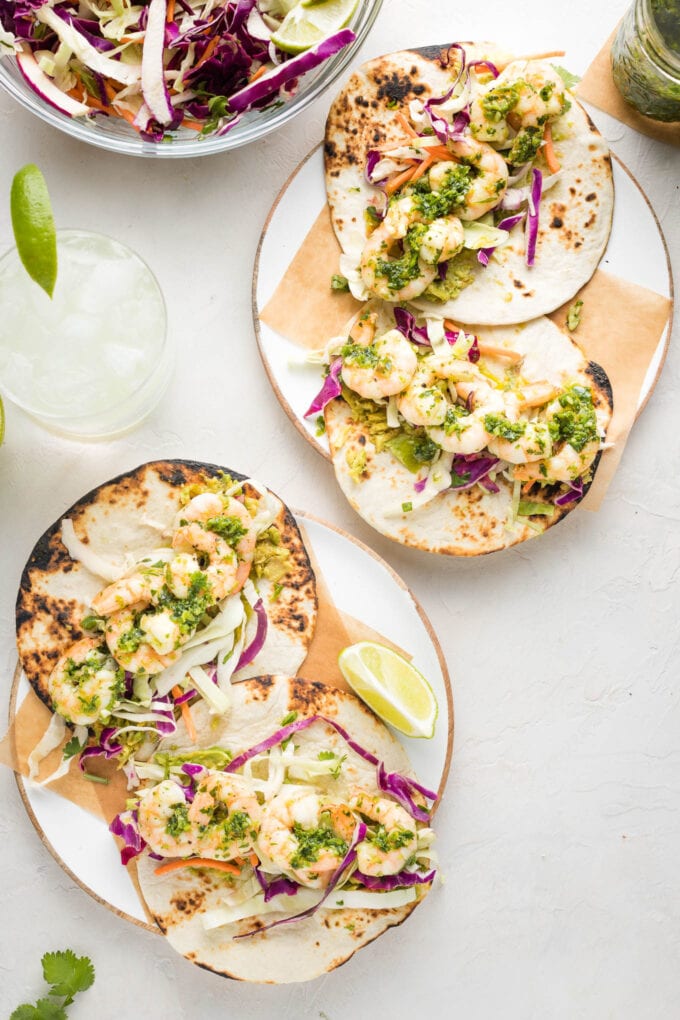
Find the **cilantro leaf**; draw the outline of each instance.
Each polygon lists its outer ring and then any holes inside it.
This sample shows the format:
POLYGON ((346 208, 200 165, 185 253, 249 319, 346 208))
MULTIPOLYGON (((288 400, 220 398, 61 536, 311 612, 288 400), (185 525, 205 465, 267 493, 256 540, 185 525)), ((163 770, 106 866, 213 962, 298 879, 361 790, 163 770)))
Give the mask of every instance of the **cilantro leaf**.
POLYGON ((93 983, 95 975, 93 965, 88 957, 77 957, 72 950, 64 950, 45 954, 42 958, 43 972, 44 978, 51 986, 52 994, 66 997, 64 1005, 70 1005, 78 992, 83 991, 90 987, 93 983))
POLYGON ((582 80, 579 76, 573 74, 563 67, 553 64, 552 66, 562 79, 566 88, 570 89, 582 80))
POLYGON ((35 1006, 26 1004, 20 1005, 11 1015, 10 1020, 67 1020, 67 1015, 65 1009, 51 999, 44 998, 39 1000, 35 1006))
POLYGON ((71 758, 77 754, 82 750, 84 745, 81 744, 75 735, 66 743, 63 749, 63 760, 65 761, 71 758))

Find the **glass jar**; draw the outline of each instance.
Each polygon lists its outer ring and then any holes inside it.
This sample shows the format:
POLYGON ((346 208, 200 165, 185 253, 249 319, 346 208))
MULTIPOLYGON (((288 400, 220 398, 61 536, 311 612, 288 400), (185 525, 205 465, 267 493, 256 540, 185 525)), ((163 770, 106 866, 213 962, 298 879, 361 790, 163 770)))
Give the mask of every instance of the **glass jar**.
POLYGON ((612 71, 614 80, 624 99, 647 117, 666 122, 680 121, 680 0, 635 0, 621 22, 612 46, 612 71))

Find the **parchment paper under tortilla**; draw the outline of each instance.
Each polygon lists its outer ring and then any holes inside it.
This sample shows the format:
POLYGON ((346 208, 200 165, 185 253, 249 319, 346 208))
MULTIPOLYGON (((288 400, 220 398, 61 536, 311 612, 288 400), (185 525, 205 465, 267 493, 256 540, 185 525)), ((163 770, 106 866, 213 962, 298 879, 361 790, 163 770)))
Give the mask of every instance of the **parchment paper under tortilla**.
MULTIPOLYGON (((138 865, 139 882, 147 906, 173 947, 193 963, 225 976, 249 981, 281 984, 310 980, 343 964, 352 954, 390 928, 403 922, 430 888, 418 885, 419 900, 399 908, 377 910, 349 909, 319 910, 309 918, 269 930, 250 938, 235 941, 232 936, 250 931, 281 915, 265 915, 263 922, 253 918, 207 932, 200 919, 204 911, 218 907, 226 886, 224 876, 214 872, 184 869, 161 876, 154 875, 159 863, 144 855, 138 865)), ((280 676, 262 676, 234 687, 234 704, 228 716, 217 725, 201 705, 196 715, 200 744, 225 746, 236 755, 275 732, 288 712, 297 712, 300 719, 318 713, 334 719, 348 730, 354 740, 385 762, 387 770, 413 775, 404 749, 381 722, 352 694, 311 681, 280 676)), ((333 796, 343 800, 352 784, 376 795, 375 767, 360 759, 332 728, 321 723, 297 734, 294 740, 316 757, 321 750, 334 750, 349 755, 339 779, 333 786, 333 796)), ((181 748, 189 746, 182 728, 168 743, 181 748)), ((291 914, 296 910, 291 897, 291 914)))

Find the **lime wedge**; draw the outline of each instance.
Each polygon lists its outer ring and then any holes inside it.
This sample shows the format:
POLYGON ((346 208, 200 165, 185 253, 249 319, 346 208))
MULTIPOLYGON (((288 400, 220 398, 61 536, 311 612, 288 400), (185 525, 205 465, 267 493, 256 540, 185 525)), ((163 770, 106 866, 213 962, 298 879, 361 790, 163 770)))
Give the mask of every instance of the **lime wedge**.
POLYGON ((15 240, 19 256, 28 274, 52 298, 57 277, 57 253, 56 234, 50 199, 45 180, 39 168, 33 164, 27 164, 15 174, 11 188, 11 217, 15 240))
POLYGON ((272 37, 272 42, 283 51, 294 54, 306 50, 346 26, 355 12, 359 0, 322 0, 322 2, 312 3, 303 1, 289 11, 277 31, 272 37))
POLYGON ((422 674, 402 656, 391 649, 375 642, 363 641, 345 648, 339 656, 338 663, 343 676, 353 690, 379 717, 399 731, 410 737, 429 738, 433 737, 438 711, 438 705, 431 687, 422 674))

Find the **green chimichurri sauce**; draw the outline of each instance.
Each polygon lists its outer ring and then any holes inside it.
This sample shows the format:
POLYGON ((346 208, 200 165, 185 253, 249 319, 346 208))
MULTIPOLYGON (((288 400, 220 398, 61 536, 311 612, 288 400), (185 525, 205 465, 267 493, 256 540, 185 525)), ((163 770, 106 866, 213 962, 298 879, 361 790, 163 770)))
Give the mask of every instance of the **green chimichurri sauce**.
POLYGON ((624 99, 644 115, 663 122, 680 122, 680 0, 636 0, 622 21, 612 47, 612 76, 624 99))

